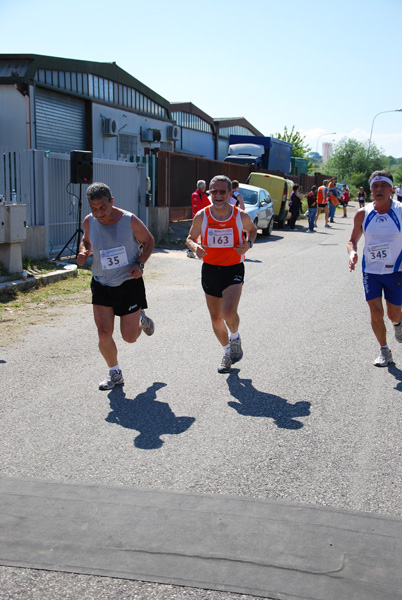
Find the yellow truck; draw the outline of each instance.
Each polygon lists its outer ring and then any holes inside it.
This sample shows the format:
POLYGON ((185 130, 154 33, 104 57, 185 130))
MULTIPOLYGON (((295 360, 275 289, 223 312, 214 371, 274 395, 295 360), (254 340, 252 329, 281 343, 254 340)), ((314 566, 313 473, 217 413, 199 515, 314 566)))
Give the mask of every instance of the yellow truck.
POLYGON ((263 173, 251 172, 247 180, 247 184, 248 184, 262 188, 268 191, 271 197, 273 203, 275 216, 275 221, 278 225, 278 227, 283 228, 288 217, 289 202, 291 193, 292 193, 293 181, 284 178, 279 176, 263 173))

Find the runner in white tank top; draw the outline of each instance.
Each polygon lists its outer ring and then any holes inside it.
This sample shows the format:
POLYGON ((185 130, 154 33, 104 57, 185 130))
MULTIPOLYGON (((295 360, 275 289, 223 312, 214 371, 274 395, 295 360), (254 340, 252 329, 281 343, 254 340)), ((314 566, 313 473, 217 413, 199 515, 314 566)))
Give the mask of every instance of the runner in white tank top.
POLYGON ((402 217, 401 206, 392 199, 393 177, 388 171, 383 170, 374 172, 369 178, 373 202, 365 207, 360 208, 355 215, 353 230, 347 246, 349 257, 349 270, 353 271, 358 260, 357 245, 360 238, 364 233, 365 241, 362 260, 363 280, 366 300, 370 310, 372 328, 380 347, 380 353, 374 362, 374 366, 385 367, 393 362, 391 351, 387 345, 386 330, 384 319, 384 309, 382 297, 384 295, 387 315, 393 324, 395 337, 398 342, 402 343, 402 273, 401 269, 402 253, 402 217))

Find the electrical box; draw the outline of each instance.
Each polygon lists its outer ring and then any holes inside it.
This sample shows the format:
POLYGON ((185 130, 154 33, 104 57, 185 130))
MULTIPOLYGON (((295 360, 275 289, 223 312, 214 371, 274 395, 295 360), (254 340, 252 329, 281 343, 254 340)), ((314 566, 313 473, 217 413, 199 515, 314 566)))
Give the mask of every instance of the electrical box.
POLYGON ((140 135, 141 141, 146 142, 153 142, 154 140, 154 136, 153 129, 147 128, 149 129, 142 128, 141 126, 140 135))
POLYGON ((7 244, 25 241, 26 239, 26 230, 27 208, 25 204, 15 205, 0 205, 0 243, 7 243, 7 244))

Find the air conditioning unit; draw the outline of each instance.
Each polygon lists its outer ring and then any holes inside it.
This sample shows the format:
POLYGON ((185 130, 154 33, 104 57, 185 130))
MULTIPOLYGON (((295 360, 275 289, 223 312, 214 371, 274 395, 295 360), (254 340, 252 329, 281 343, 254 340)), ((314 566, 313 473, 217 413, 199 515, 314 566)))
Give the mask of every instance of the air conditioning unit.
POLYGON ((103 118, 103 135, 107 137, 116 136, 118 135, 117 128, 117 121, 113 119, 109 118, 103 118))
POLYGON ((140 131, 140 135, 141 141, 146 142, 153 142, 154 138, 153 137, 153 129, 147 128, 149 129, 145 129, 141 127, 140 131))
POLYGON ((178 126, 174 125, 171 125, 167 127, 167 139, 170 140, 177 140, 179 139, 180 131, 178 126))

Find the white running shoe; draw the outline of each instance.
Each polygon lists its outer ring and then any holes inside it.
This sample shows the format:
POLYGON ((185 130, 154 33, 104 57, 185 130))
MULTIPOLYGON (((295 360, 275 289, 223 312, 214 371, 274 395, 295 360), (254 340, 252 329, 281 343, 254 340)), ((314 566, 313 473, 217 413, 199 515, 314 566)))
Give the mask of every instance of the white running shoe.
POLYGON ((155 326, 153 320, 148 317, 145 313, 143 309, 141 309, 141 322, 142 328, 145 334, 149 336, 153 335, 155 328, 155 326))
POLYGON ((376 358, 374 362, 373 361, 374 366, 383 367, 385 367, 390 364, 394 362, 392 356, 391 350, 382 348, 380 350, 380 355, 376 358))
POLYGON ((395 339, 400 343, 402 343, 402 323, 401 321, 398 325, 394 325, 394 329, 395 339))
POLYGON ((230 341, 230 356, 232 364, 234 364, 242 359, 243 355, 243 351, 241 346, 241 342, 240 335, 237 339, 233 340, 230 341))
POLYGON ((124 384, 124 380, 121 369, 117 371, 113 370, 109 370, 107 377, 99 384, 99 390, 109 390, 114 388, 115 386, 124 384))
POLYGON ((229 373, 231 369, 232 361, 229 355, 224 354, 221 362, 219 367, 217 369, 219 373, 229 373))

